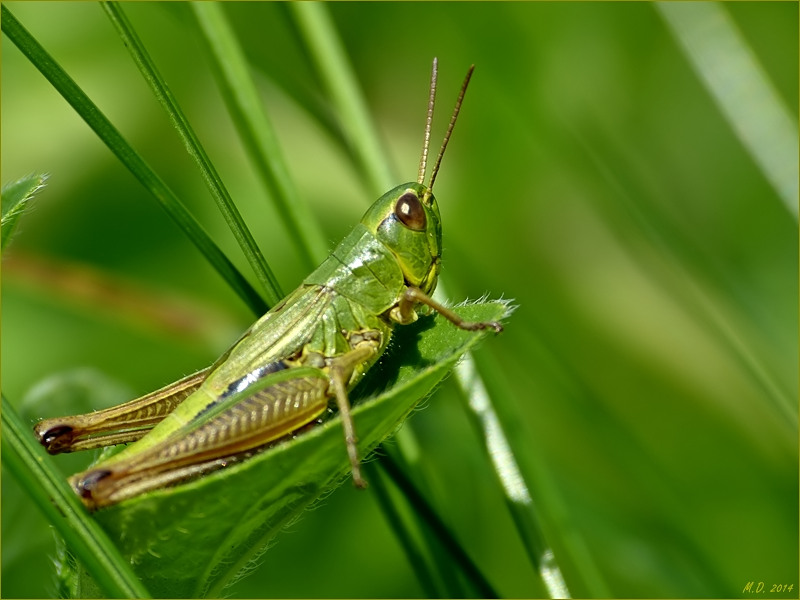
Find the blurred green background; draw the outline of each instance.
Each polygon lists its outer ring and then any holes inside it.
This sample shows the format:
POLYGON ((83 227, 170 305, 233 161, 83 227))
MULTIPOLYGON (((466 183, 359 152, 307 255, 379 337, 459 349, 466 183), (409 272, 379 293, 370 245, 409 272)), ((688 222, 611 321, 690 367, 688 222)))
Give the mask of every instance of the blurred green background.
MULTIPOLYGON (((796 197, 790 211, 697 74, 654 3, 400 3, 329 4, 400 182, 415 179, 432 56, 440 57, 439 107, 432 138, 437 145, 466 67, 475 62, 475 75, 436 186, 444 224, 446 285, 451 300, 502 295, 520 305, 503 334, 485 341, 477 360, 493 392, 514 401, 514 425, 528 441, 519 459, 547 536, 573 596, 640 597, 741 597, 748 582, 795 586, 771 597, 798 596, 797 364, 798 244, 796 197)), ((149 391, 209 363, 251 322, 253 317, 124 168, 4 36, 2 50, 2 182, 38 171, 51 176, 2 262, 2 391, 31 420, 95 407, 81 390, 110 404, 149 391), (49 387, 63 391, 64 403, 41 406, 49 387)), ((182 198, 245 273, 244 263, 188 157, 98 5, 87 3, 7 2, 8 6, 182 198)), ((423 592, 371 495, 343 486, 278 537, 252 574, 230 589, 233 597, 415 597, 423 592)), ((325 101, 284 5, 269 3, 230 3, 225 7, 251 60, 297 186, 310 201, 332 247, 376 197, 337 142, 284 91, 299 88, 325 101)), ((452 379, 411 419, 434 484, 431 494, 463 545, 502 596, 529 597, 543 594, 452 379)), ((124 7, 186 112, 285 289, 290 290, 306 275, 243 152, 191 25, 192 15, 181 4, 135 3, 124 7)), ((2 482, 2 597, 42 597, 53 593, 54 542, 46 524, 5 470, 2 482)), ((722 7, 798 128, 798 7, 796 3, 736 2, 722 7)), ((75 472, 88 457, 57 459, 66 473, 75 472)))

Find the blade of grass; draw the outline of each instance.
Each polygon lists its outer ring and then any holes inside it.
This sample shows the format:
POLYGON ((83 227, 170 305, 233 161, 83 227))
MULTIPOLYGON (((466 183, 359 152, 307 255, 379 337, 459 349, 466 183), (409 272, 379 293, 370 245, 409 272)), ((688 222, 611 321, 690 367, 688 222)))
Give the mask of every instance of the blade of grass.
POLYGON ((298 254, 302 256, 308 270, 312 269, 327 256, 328 250, 325 239, 309 206, 300 196, 290 178, 275 134, 249 71, 249 65, 221 5, 209 2, 198 2, 191 5, 214 66, 224 98, 248 153, 258 173, 271 196, 298 254))
MULTIPOLYGON (((478 586, 473 586, 469 576, 462 577, 458 574, 464 570, 464 565, 460 564, 457 558, 450 554, 445 544, 437 538, 437 529, 425 520, 425 514, 414 511, 410 514, 413 522, 405 525, 409 529, 414 525, 429 552, 429 560, 436 568, 437 579, 444 592, 435 597, 464 598, 477 595, 478 586)), ((443 523, 443 515, 434 508, 427 496, 421 493, 420 485, 424 485, 428 488, 426 492, 430 491, 429 481, 425 474, 430 472, 422 468, 418 458, 421 451, 416 437, 409 427, 403 427, 395 436, 391 444, 382 445, 383 460, 391 462, 396 469, 404 473, 409 481, 416 482, 422 501, 427 503, 430 510, 429 514, 433 514, 443 523)), ((406 499, 406 504, 413 508, 413 504, 406 499)), ((380 468, 382 463, 375 463, 380 468)))
POLYGON ((655 7, 666 23, 693 68, 746 150, 774 188, 791 214, 797 221, 799 188, 798 165, 800 158, 797 135, 798 125, 722 4, 711 2, 684 3, 656 2, 655 7))
POLYGON ((167 114, 190 156, 196 163, 204 181, 231 231, 267 295, 267 304, 276 305, 283 296, 277 280, 262 254, 236 206, 199 140, 173 95, 123 11, 121 5, 116 2, 102 2, 101 5, 114 26, 143 76, 167 114))
POLYGON ((318 74, 323 82, 342 123, 345 138, 358 162, 359 171, 364 173, 372 191, 377 197, 396 183, 387 160, 381 158, 386 156, 372 122, 354 72, 327 9, 319 3, 307 2, 289 3, 289 5, 318 74))
MULTIPOLYGON (((403 492, 420 516, 436 534, 438 539, 461 567, 463 573, 475 587, 481 598, 498 598, 499 596, 474 562, 464 550, 462 546, 422 494, 393 459, 381 462, 386 472, 403 492)), ((388 450, 382 447, 384 453, 388 450)))
MULTIPOLYGON (((664 289, 686 308, 687 314, 695 315, 696 321, 728 346, 732 355, 764 390, 764 398, 770 401, 790 427, 795 427, 798 419, 795 398, 789 387, 780 380, 770 368, 769 360, 754 350, 744 334, 746 318, 742 316, 742 309, 730 300, 737 297, 734 288, 724 287, 717 291, 707 284, 718 279, 717 267, 700 260, 693 244, 681 236, 681 232, 671 225, 668 218, 636 200, 653 193, 642 187, 630 176, 631 171, 612 169, 608 148, 603 152, 598 151, 582 136, 576 134, 576 139, 603 178, 615 191, 615 208, 624 207, 636 217, 647 237, 670 261, 669 271, 683 284, 664 289)), ((642 263, 649 272, 653 265, 642 263)), ((644 255, 635 255, 638 259, 644 255)))
POLYGON ((48 175, 40 174, 32 174, 3 186, 2 193, 2 222, 0 234, 0 249, 5 249, 12 237, 20 218, 26 210, 28 204, 36 193, 44 187, 48 175))
POLYGON ((175 194, 132 147, 81 89, 19 22, 4 4, 0 9, 2 30, 9 38, 75 110, 107 146, 158 201, 162 207, 244 302, 257 314, 262 314, 267 308, 263 300, 188 211, 175 194))
MULTIPOLYGON (((477 428, 485 443, 487 454, 492 462, 509 509, 530 560, 539 574, 551 598, 571 598, 570 593, 552 550, 547 543, 534 509, 530 492, 514 455, 523 456, 522 452, 514 452, 513 448, 521 448, 524 442, 517 429, 506 425, 506 419, 502 418, 504 411, 496 411, 492 403, 484 381, 480 376, 471 355, 467 355, 457 367, 457 381, 469 403, 469 415, 473 424, 477 428)), ((511 403, 502 401, 499 405, 506 411, 516 412, 511 403)), ((508 394, 495 394, 495 398, 508 398, 508 394)))
POLYGON ((439 598, 443 596, 438 589, 434 578, 427 564, 424 556, 412 538, 403 522, 402 517, 389 496, 389 492, 384 483, 379 469, 371 462, 365 462, 363 467, 370 483, 370 489, 376 494, 379 503, 384 511, 388 524, 396 536, 405 553, 422 589, 428 598, 439 598))
POLYGON ((98 523, 90 518, 73 491, 69 488, 61 474, 55 471, 43 448, 35 443, 29 427, 25 426, 12 405, 3 394, 2 402, 2 461, 15 476, 34 502, 67 543, 70 549, 91 573, 97 583, 109 597, 122 598, 150 598, 149 594, 98 523))

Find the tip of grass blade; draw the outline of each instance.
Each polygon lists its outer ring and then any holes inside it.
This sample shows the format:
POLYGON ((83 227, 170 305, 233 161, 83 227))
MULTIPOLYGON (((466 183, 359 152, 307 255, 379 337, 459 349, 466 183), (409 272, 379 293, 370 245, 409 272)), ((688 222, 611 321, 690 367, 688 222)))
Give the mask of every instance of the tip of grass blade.
POLYGON ((45 186, 48 174, 31 174, 5 185, 2 189, 2 224, 0 234, 3 250, 10 242, 20 218, 29 208, 29 204, 35 194, 45 186))

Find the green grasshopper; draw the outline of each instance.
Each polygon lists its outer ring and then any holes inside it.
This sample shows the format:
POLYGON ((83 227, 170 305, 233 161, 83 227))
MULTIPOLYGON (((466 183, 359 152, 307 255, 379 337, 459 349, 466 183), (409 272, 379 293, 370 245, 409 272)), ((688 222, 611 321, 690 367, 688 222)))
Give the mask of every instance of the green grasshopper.
POLYGON ((252 325, 212 366, 128 403, 88 414, 40 421, 33 427, 38 438, 51 454, 136 442, 69 480, 87 508, 94 510, 208 473, 316 422, 334 398, 342 421, 354 485, 367 487, 361 473, 348 393, 386 350, 395 326, 415 322, 419 316, 435 311, 463 330, 503 329, 499 322, 467 322, 431 298, 437 283, 441 261, 442 233, 439 209, 432 190, 442 158, 451 135, 474 67, 468 70, 427 187, 424 183, 437 79, 437 62, 434 58, 423 147, 417 182, 406 183, 387 192, 372 205, 360 222, 323 263, 294 291, 252 325))

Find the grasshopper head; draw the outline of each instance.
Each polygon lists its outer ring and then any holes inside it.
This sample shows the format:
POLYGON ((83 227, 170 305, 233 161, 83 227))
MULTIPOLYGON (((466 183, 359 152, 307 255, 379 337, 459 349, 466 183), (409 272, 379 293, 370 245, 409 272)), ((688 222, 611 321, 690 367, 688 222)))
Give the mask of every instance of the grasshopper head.
POLYGON ((436 286, 440 266, 442 234, 439 209, 435 198, 427 186, 417 183, 407 183, 390 190, 374 203, 364 216, 361 221, 395 256, 403 272, 406 282, 410 285, 418 287, 427 294, 432 294, 436 286))
POLYGON ((422 156, 420 161, 418 181, 401 185, 389 191, 376 201, 363 217, 361 223, 371 231, 396 257, 408 285, 417 287, 428 295, 432 295, 437 283, 441 258, 442 231, 439 209, 432 191, 442 158, 453 130, 474 66, 470 67, 462 84, 451 119, 444 137, 442 145, 432 170, 428 185, 424 185, 426 171, 437 78, 438 61, 434 58, 431 76, 430 90, 422 156))

